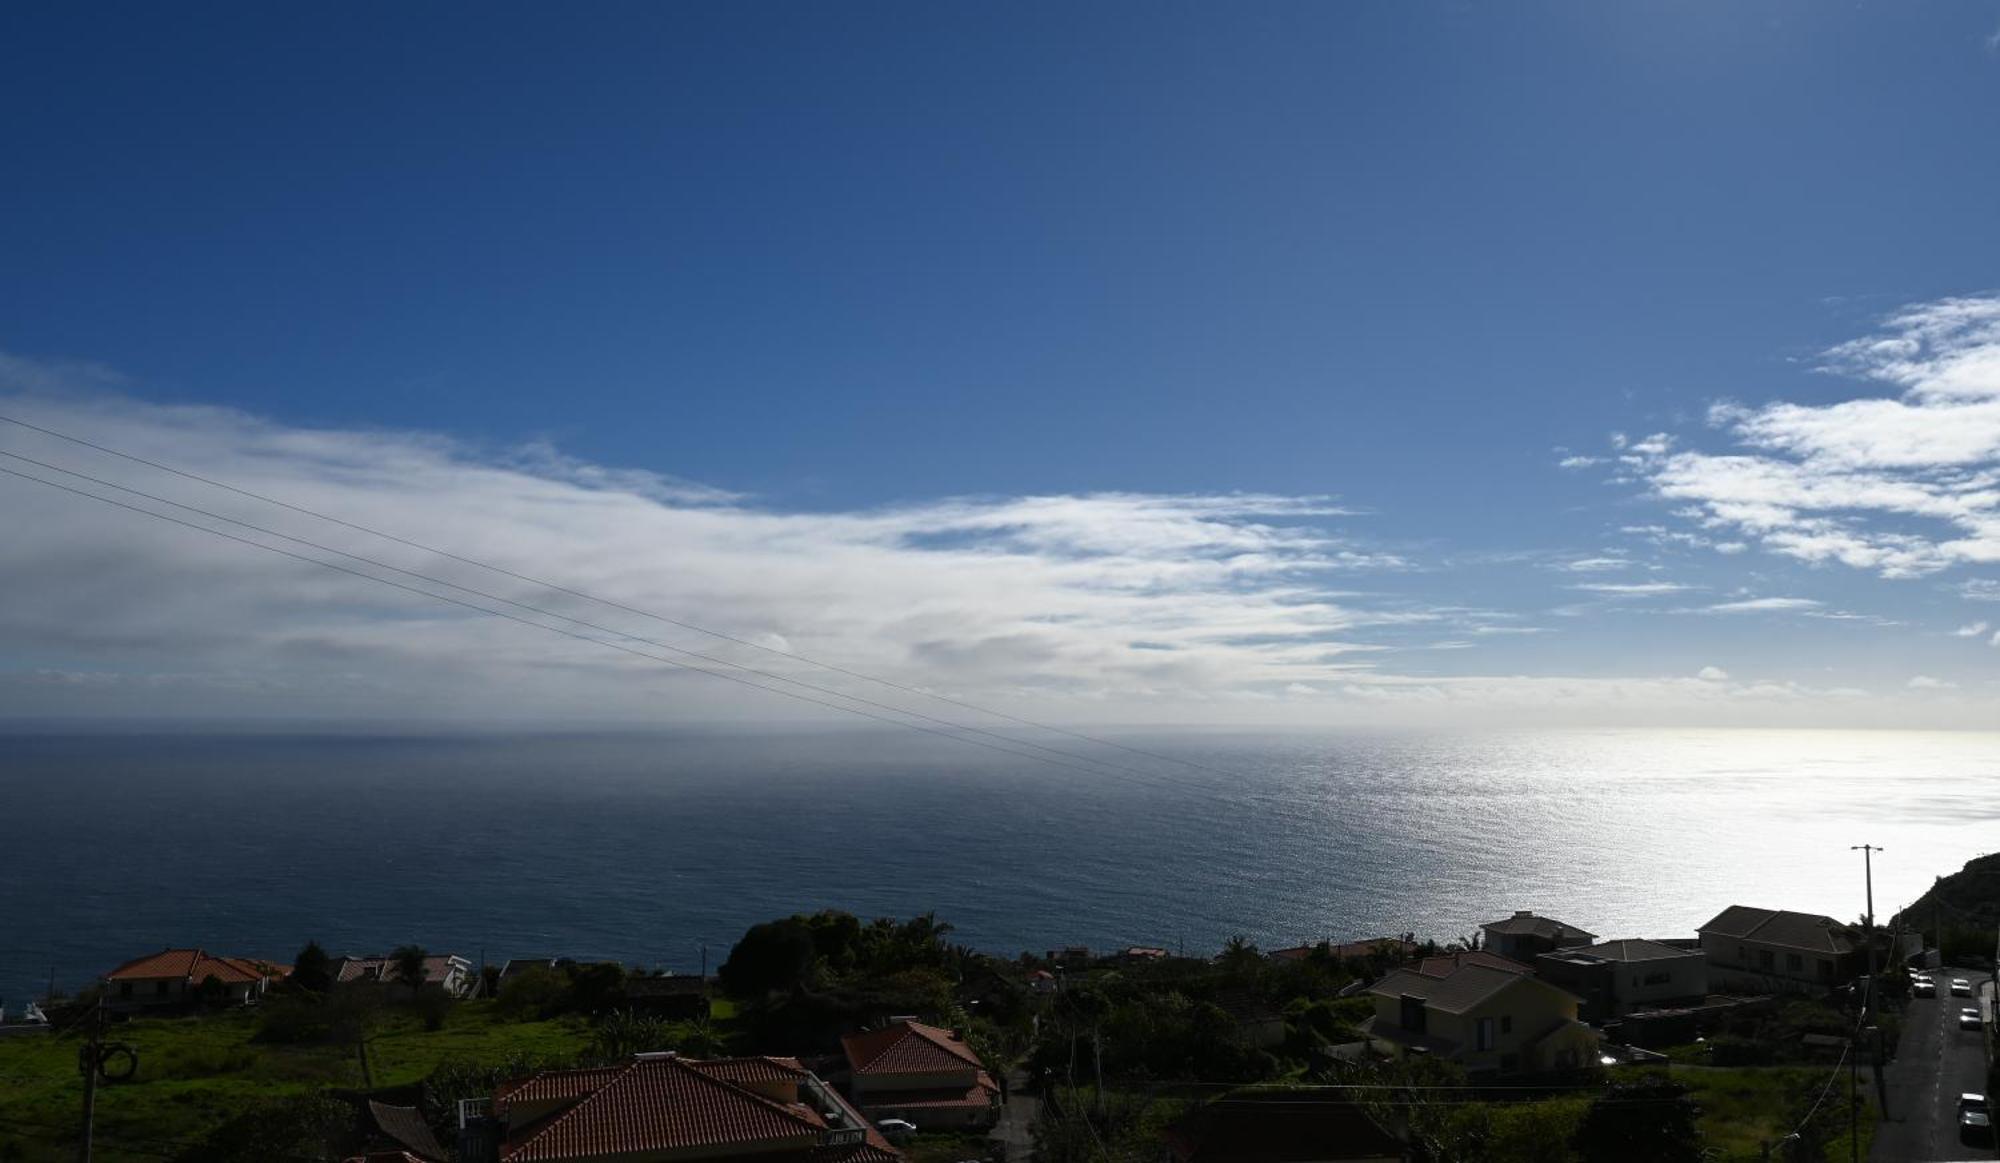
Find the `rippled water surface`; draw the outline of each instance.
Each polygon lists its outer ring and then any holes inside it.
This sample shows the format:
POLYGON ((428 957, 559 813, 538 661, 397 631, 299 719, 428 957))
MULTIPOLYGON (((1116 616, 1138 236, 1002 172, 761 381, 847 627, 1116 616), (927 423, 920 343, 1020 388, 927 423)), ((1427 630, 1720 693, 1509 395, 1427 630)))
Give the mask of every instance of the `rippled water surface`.
POLYGON ((1534 908, 1608 937, 1685 935, 1730 902, 1859 916, 1864 900, 1858 842, 1876 843, 1876 911, 1885 915, 1970 857, 2000 847, 2000 736, 1984 734, 1708 731, 1584 731, 1475 735, 1119 738, 1202 765, 1193 768, 1103 751, 1132 772, 1091 777, 931 741, 861 734, 467 738, 0 737, 0 1001, 42 987, 52 966, 70 987, 132 955, 180 943, 287 959, 307 937, 340 951, 382 950, 407 941, 492 958, 547 952, 695 969, 706 938, 714 963, 750 922, 833 905, 870 915, 938 911, 969 943, 996 951, 1151 943, 1208 951, 1235 932, 1269 945, 1403 931, 1450 938, 1517 908, 1534 908))

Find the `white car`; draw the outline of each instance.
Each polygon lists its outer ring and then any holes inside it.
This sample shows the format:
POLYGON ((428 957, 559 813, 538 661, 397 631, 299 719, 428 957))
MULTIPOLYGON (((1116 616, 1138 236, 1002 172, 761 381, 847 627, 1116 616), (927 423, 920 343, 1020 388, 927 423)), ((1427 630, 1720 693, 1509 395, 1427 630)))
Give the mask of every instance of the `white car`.
POLYGON ((1962 1030, 1980 1030, 1982 1026, 1982 1019, 1979 1009, 1967 1007, 1960 1010, 1959 1025, 1962 1030))
POLYGON ((1927 976, 1917 975, 1911 978, 1911 989, 1913 996, 1920 998, 1934 997, 1936 993, 1936 986, 1934 980, 1927 976))
POLYGON ((906 1142, 915 1135, 918 1129, 914 1124, 906 1120, 893 1118, 879 1120, 875 1127, 892 1143, 906 1142))
POLYGON ((1958 978, 1952 978, 1950 985, 1950 993, 1955 996, 1971 996, 1971 985, 1966 979, 1958 978))

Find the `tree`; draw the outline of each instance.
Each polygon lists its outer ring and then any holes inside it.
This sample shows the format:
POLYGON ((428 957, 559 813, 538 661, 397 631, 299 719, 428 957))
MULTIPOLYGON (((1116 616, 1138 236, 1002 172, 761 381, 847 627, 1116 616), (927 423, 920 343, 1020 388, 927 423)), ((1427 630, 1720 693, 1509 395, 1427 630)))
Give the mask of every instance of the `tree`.
POLYGON ((418 945, 411 944, 398 947, 391 955, 391 967, 392 977, 395 982, 407 986, 411 991, 413 996, 421 990, 427 979, 426 961, 428 956, 427 951, 418 945))
POLYGON ((721 987, 736 997, 755 997, 776 991, 789 991, 807 980, 814 961, 815 951, 813 936, 805 922, 795 917, 755 925, 738 941, 718 971, 721 987))
POLYGON ((290 982, 297 989, 315 994, 326 994, 334 984, 331 958, 316 941, 310 941, 295 957, 290 982))
POLYGON ((218 977, 210 973, 204 977, 197 987, 197 999, 202 1007, 211 1009, 223 1006, 228 1000, 227 985, 218 977))
POLYGON ((1587 1163, 1697 1163, 1705 1156, 1698 1122, 1700 1111, 1685 1085, 1666 1080, 1650 1080, 1611 1086, 1593 1100, 1574 1136, 1573 1146, 1587 1163))

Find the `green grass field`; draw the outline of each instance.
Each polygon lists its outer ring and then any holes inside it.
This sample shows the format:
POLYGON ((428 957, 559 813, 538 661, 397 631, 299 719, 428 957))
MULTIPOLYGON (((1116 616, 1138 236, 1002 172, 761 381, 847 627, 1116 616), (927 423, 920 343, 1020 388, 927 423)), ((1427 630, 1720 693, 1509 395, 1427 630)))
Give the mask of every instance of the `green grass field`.
MULTIPOLYGON (((263 1045, 254 1042, 256 1015, 244 1012, 196 1018, 144 1020, 115 1025, 108 1037, 134 1046, 140 1063, 132 1081, 105 1085, 99 1089, 97 1158, 112 1163, 170 1158, 258 1099, 313 1091, 328 1086, 361 1087, 362 1075, 352 1047, 263 1045)), ((416 1082, 446 1059, 498 1062, 516 1053, 545 1057, 571 1055, 583 1049, 591 1035, 581 1019, 521 1022, 500 1021, 489 1001, 455 1006, 442 1030, 426 1032, 414 1014, 392 1010, 383 1015, 370 1042, 369 1055, 376 1087, 416 1082)), ((20 1036, 0 1040, 0 1162, 23 1163, 74 1159, 82 1096, 77 1037, 20 1036)))

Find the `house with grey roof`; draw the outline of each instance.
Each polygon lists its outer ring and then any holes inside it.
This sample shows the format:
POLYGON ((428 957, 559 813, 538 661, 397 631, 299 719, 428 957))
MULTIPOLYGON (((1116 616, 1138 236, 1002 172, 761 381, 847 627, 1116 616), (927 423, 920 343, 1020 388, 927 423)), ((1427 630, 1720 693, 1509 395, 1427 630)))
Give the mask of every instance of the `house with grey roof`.
POLYGON ((1730 907, 1696 930, 1714 988, 1766 992, 1808 992, 1831 989, 1866 972, 1867 949, 1864 936, 1858 929, 1826 916, 1737 905, 1730 907))
POLYGON ((1550 917, 1539 916, 1530 910, 1519 910, 1506 919, 1481 925, 1484 947, 1492 952, 1530 964, 1542 953, 1561 948, 1588 944, 1597 939, 1595 935, 1550 917))
POLYGON ((1640 939, 1623 939, 1541 953, 1535 964, 1536 975, 1583 998, 1581 1015, 1585 1021, 1600 1022, 1642 1010, 1696 1002, 1707 995, 1709 977, 1706 957, 1700 950, 1640 939))
POLYGON ((1473 1073, 1524 1074, 1581 1068, 1596 1062, 1597 1034, 1579 1019, 1580 998, 1527 973, 1472 961, 1454 963, 1440 958, 1429 968, 1405 968, 1391 972, 1366 990, 1377 1010, 1360 1028, 1376 1048, 1388 1053, 1429 1055, 1457 1062, 1473 1073))

